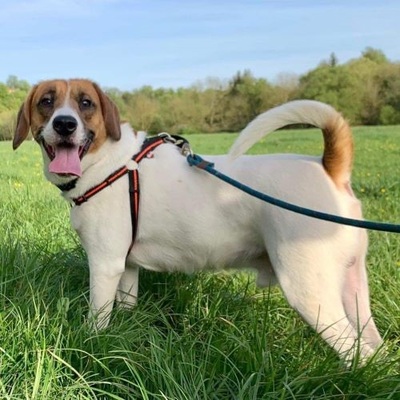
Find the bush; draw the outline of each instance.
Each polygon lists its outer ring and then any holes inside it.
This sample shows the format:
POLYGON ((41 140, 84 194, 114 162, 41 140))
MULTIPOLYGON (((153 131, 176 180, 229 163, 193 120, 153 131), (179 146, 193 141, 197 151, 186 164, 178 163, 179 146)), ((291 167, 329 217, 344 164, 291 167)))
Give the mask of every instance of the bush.
POLYGON ((400 123, 400 112, 390 105, 385 105, 381 108, 380 115, 380 123, 384 125, 395 125, 400 123))
POLYGON ((12 140, 14 133, 16 125, 16 118, 17 112, 8 110, 1 113, 0 114, 0 141, 8 140, 12 140))
POLYGON ((187 135, 199 133, 199 131, 194 128, 193 128, 189 126, 179 126, 177 130, 177 134, 180 135, 187 135))

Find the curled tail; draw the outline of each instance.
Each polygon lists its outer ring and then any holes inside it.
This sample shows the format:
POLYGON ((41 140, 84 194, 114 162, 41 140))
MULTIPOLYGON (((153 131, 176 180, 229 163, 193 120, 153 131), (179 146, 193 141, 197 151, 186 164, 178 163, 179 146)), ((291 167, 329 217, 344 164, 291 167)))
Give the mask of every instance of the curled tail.
POLYGON ((243 154, 258 141, 270 133, 280 128, 293 124, 309 124, 321 129, 323 133, 324 143, 324 150, 322 158, 322 163, 324 168, 336 185, 340 187, 347 186, 350 180, 353 158, 353 143, 351 130, 349 125, 339 112, 329 105, 317 101, 305 100, 296 100, 271 109, 260 115, 246 126, 232 146, 229 153, 230 157, 235 158, 243 154))

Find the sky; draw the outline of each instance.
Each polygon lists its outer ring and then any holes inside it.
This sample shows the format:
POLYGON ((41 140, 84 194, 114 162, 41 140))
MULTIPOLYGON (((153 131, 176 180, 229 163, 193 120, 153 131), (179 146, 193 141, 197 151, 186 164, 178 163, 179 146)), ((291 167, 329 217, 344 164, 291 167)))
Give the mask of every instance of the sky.
POLYGON ((227 82, 239 71, 250 70, 256 78, 264 78, 272 82, 287 74, 301 75, 314 68, 334 52, 341 64, 358 57, 367 46, 382 50, 391 61, 400 61, 400 1, 394 0, 146 0, 0 0, 0 82, 5 82, 11 74, 32 84, 42 80, 54 78, 91 78, 103 87, 130 91, 146 85, 168 88, 188 87, 215 77, 227 82))

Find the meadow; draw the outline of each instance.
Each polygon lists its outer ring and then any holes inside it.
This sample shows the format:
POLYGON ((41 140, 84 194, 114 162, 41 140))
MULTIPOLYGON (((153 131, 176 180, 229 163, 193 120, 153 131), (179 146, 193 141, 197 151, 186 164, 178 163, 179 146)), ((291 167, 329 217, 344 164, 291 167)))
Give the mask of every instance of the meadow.
MULTIPOLYGON (((288 305, 278 287, 262 291, 256 288, 252 273, 233 274, 229 273, 185 275, 141 271, 138 306, 132 311, 114 309, 110 327, 97 333, 90 330, 85 320, 88 308, 88 269, 84 252, 69 223, 69 208, 56 189, 43 178, 39 147, 29 140, 14 153, 9 142, 0 143, 0 399, 174 399, 178 400, 332 399, 400 399, 400 238, 398 234, 371 232, 368 265, 372 308, 376 323, 385 340, 385 347, 364 365, 346 368, 336 355, 288 305)), ((358 128, 354 129, 356 156, 353 175, 353 189, 362 202, 366 219, 400 223, 399 189, 400 126, 358 128)), ((279 131, 250 149, 252 154, 286 152, 321 154, 322 138, 318 130, 279 131)), ((226 152, 235 138, 234 134, 198 134, 188 136, 195 153, 214 154, 226 152)))

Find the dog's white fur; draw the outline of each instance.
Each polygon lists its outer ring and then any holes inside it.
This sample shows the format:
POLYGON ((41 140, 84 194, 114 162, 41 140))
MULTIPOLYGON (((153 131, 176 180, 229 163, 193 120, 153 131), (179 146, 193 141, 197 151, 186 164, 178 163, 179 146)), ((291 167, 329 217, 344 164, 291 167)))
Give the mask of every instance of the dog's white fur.
MULTIPOLYGON (((97 316, 97 327, 107 327, 114 299, 126 306, 136 304, 139 266, 156 271, 198 271, 207 268, 254 268, 258 273, 258 283, 262 286, 278 282, 291 306, 340 354, 352 359, 358 343, 362 358, 369 356, 382 342, 371 315, 365 264, 367 237, 365 231, 305 217, 274 207, 254 198, 198 169, 190 167, 175 145, 163 144, 154 151, 154 157, 142 160, 139 168, 141 190, 139 224, 137 240, 126 258, 131 241, 130 211, 127 178, 122 178, 80 206, 71 208, 71 220, 87 253, 90 270, 90 292, 91 314, 97 316)), ((265 112, 245 128, 234 144, 229 155, 205 156, 220 171, 262 192, 298 205, 348 217, 361 218, 361 205, 352 192, 350 186, 352 147, 350 131, 346 122, 332 107, 315 101, 295 101, 265 112), (298 155, 271 155, 247 156, 241 155, 257 141, 274 130, 293 123, 307 123, 323 129, 325 140, 324 158, 298 155)), ((120 141, 108 136, 97 150, 89 153, 82 160, 82 175, 75 188, 64 195, 67 200, 78 197, 123 165, 138 151, 145 137, 145 133, 135 134, 128 124, 122 124, 120 141)), ((76 107, 66 99, 62 102, 63 112, 78 116, 79 126, 77 137, 82 137, 85 124, 79 117, 76 107)), ((45 141, 57 142, 57 134, 52 128, 52 117, 46 120, 43 127, 45 141)), ((43 152, 45 172, 48 179, 57 184, 69 179, 47 172, 48 156, 43 152)), ((24 139, 17 127, 15 147, 24 139)), ((55 109, 53 116, 61 113, 55 109)))

